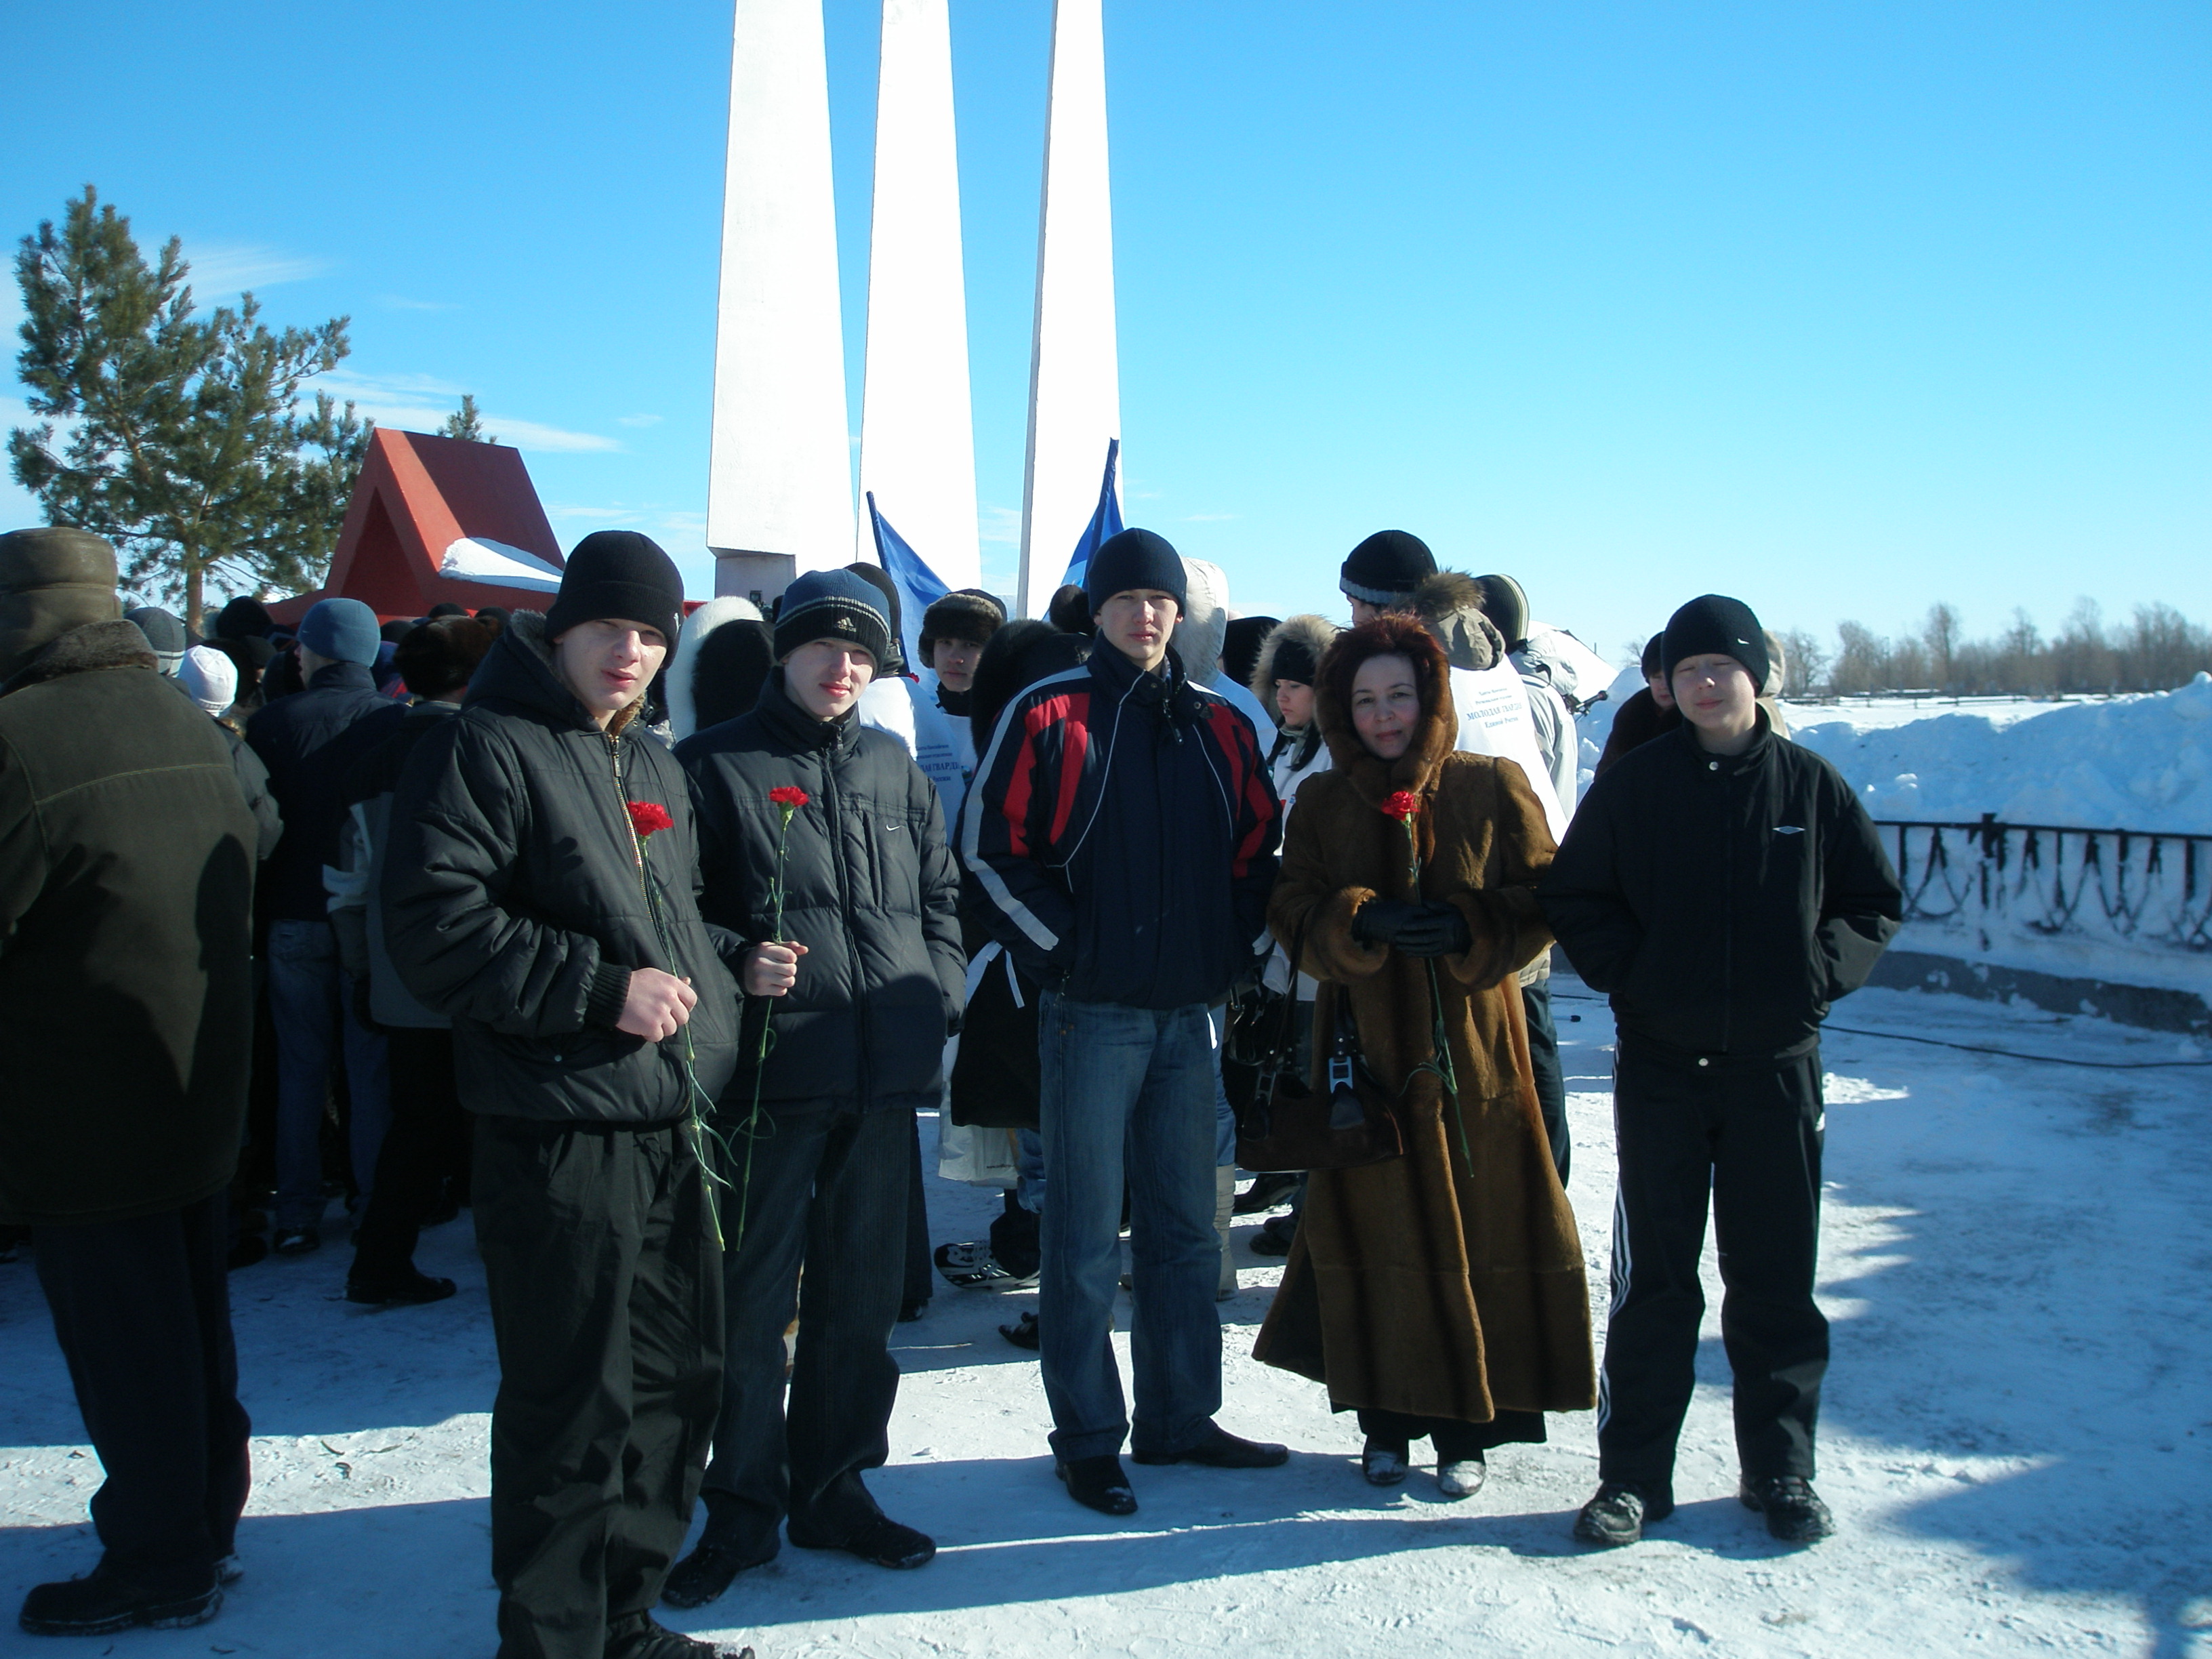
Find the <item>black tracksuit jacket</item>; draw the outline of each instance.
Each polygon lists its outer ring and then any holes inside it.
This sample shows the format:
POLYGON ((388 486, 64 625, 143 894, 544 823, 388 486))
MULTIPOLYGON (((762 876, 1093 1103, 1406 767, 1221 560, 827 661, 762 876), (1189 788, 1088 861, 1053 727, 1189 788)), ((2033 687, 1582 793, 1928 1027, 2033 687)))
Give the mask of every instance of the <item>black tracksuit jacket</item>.
POLYGON ((1705 751, 1690 724, 1630 751, 1592 785, 1538 891, 1559 945, 1586 984, 1609 995, 1622 1037, 1693 1062, 1786 1060, 1810 1051, 1832 1001, 1863 985, 1899 924, 1902 892, 1870 819, 1842 776, 1822 757, 1772 734, 1762 711, 1758 735, 1745 754, 1729 758, 1705 751))

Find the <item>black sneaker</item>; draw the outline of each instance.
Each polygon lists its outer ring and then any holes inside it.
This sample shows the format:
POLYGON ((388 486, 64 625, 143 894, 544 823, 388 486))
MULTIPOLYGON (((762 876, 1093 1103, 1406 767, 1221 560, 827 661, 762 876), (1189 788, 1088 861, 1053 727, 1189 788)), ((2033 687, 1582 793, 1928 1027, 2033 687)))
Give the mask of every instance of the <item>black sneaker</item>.
POLYGON ((1831 1536, 1836 1529, 1832 1514, 1803 1476, 1787 1475, 1753 1480, 1747 1476, 1740 1485, 1739 1498, 1746 1507, 1765 1516, 1769 1534, 1783 1542, 1796 1545, 1812 1544, 1831 1536))
POLYGON ((1126 1516, 1137 1511, 1137 1502, 1117 1455, 1109 1454, 1056 1462, 1055 1473, 1076 1502, 1111 1516, 1126 1516))
POLYGON ((752 1647, 732 1650, 714 1643, 668 1630, 643 1613, 622 1619, 610 1627, 603 1651, 605 1659, 754 1659, 752 1647))
POLYGON ((937 1547, 928 1536, 884 1516, 878 1516, 842 1541, 834 1544, 809 1542, 794 1534, 792 1542, 804 1548, 842 1550, 872 1565, 892 1570, 910 1570, 925 1565, 933 1558, 937 1547))
POLYGON ((355 1274, 348 1277, 345 1292, 347 1301, 376 1306, 414 1305, 435 1302, 455 1296, 457 1286, 453 1279, 426 1275, 410 1267, 399 1276, 387 1279, 355 1274))
POLYGON ((1000 1263, 986 1241, 950 1243, 938 1247, 933 1255, 936 1266, 948 1282, 958 1288, 993 1291, 1010 1291, 1033 1288, 1039 1283, 1039 1275, 1035 1270, 1025 1275, 1017 1274, 1000 1263))
POLYGON ((1601 1547, 1617 1547, 1639 1541, 1644 1524, 1662 1520, 1673 1511, 1672 1498, 1650 1495, 1641 1487, 1626 1482, 1605 1481, 1580 1512, 1572 1533, 1577 1540, 1601 1547))
POLYGON ((1231 1434, 1209 1420, 1206 1423, 1199 1439, 1188 1447, 1175 1451, 1138 1449, 1133 1452, 1133 1460, 1142 1465, 1155 1466, 1187 1462, 1219 1468, 1254 1468, 1279 1467, 1288 1462, 1288 1448, 1279 1443, 1250 1442, 1231 1434))
POLYGON ((742 1546, 734 1537, 719 1536, 710 1526, 696 1548, 670 1570, 664 1583, 661 1601, 673 1608, 690 1609, 711 1603, 725 1593, 738 1573, 766 1565, 777 1555, 779 1545, 772 1534, 764 1547, 742 1546))
POLYGON ((213 1567, 180 1576, 171 1571, 151 1580, 101 1569, 85 1577, 38 1585, 27 1594, 18 1618, 27 1634, 92 1636, 112 1633, 142 1625, 158 1629, 185 1628, 213 1619, 222 1605, 222 1591, 213 1567))

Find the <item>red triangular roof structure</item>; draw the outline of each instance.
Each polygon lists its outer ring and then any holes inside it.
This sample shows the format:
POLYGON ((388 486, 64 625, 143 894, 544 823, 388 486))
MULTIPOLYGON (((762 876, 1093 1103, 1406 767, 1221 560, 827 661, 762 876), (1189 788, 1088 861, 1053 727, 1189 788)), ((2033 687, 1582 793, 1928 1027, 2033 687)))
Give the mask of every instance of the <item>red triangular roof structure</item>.
POLYGON ((487 605, 544 610, 564 561, 519 451, 509 447, 379 428, 372 434, 324 589, 269 605, 276 621, 293 623, 319 599, 343 596, 363 600, 383 619, 420 617, 441 601, 457 604, 472 612, 487 605), (483 573, 472 578, 453 574, 460 566, 483 573))

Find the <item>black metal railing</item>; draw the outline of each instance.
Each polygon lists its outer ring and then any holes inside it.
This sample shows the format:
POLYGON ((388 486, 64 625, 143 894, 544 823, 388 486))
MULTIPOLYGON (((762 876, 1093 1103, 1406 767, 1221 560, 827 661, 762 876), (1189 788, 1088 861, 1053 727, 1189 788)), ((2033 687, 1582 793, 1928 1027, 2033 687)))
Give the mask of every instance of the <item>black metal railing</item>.
POLYGON ((2080 934, 2136 944, 2212 952, 2212 836, 2007 823, 1987 813, 1975 823, 1878 820, 1904 887, 1905 920, 2019 927, 2040 935, 2080 934))

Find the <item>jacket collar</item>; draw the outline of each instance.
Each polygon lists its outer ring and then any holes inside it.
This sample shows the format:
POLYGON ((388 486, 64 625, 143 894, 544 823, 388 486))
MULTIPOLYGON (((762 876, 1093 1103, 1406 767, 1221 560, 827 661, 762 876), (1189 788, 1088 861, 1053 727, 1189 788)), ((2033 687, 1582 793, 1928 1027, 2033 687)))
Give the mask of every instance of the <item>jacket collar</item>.
POLYGON ((127 667, 157 668, 156 659, 143 633, 131 621, 117 619, 83 625, 58 635, 0 688, 0 696, 71 674, 104 669, 127 667))
POLYGON ((1720 756, 1705 750, 1698 741, 1697 728, 1685 717, 1671 734, 1699 766, 1729 776, 1762 765, 1778 741, 1773 733, 1769 712, 1762 706, 1755 709, 1756 729, 1751 743, 1742 753, 1734 756, 1720 756))
POLYGON ((763 683, 755 712, 772 735, 794 750, 803 752, 827 751, 841 761, 856 747, 860 725, 858 705, 835 720, 821 721, 792 699, 787 689, 784 668, 779 664, 763 683))
POLYGON ((307 682, 305 690, 348 689, 374 690, 374 677, 368 667, 348 661, 326 662, 307 682))
POLYGON ((1161 668, 1146 672, 1118 649, 1102 641, 1091 652, 1089 669, 1106 696, 1117 705, 1142 710, 1159 718, 1193 723, 1201 717, 1204 697, 1188 681, 1179 655, 1170 644, 1161 668))

